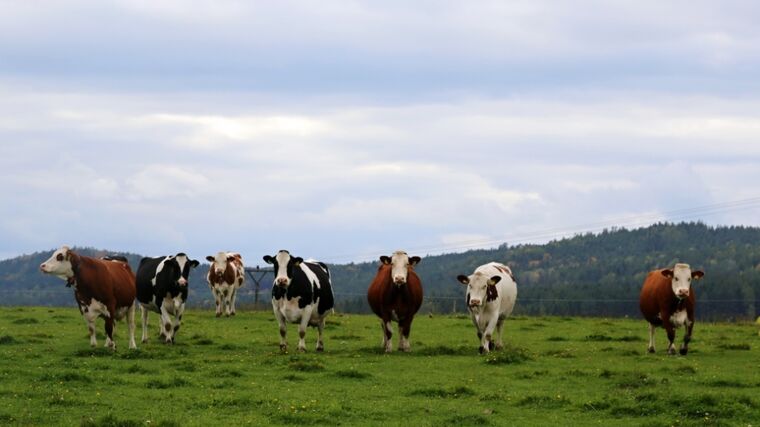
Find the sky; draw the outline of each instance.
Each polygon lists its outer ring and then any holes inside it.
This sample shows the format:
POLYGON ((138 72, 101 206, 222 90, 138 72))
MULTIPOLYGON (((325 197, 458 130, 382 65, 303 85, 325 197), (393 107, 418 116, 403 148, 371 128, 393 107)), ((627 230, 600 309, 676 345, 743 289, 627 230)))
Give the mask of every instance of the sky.
POLYGON ((248 265, 263 264, 261 257, 284 248, 299 256, 333 262, 374 260, 399 248, 420 255, 547 240, 604 227, 639 227, 658 221, 700 220, 712 225, 760 225, 760 4, 753 1, 329 1, 80 1, 0 2, 0 259, 71 244, 154 256, 185 252, 199 259, 222 250, 240 252, 248 265))

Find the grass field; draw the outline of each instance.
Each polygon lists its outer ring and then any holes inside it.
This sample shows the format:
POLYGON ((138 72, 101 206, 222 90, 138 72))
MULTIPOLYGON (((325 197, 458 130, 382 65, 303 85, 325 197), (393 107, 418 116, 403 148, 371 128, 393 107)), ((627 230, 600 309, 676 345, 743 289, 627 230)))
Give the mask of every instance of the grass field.
MULTIPOLYGON (((126 325, 119 322, 116 333, 117 353, 102 349, 103 337, 99 333, 99 348, 90 349, 84 322, 75 308, 0 308, 0 425, 125 425, 145 426, 198 425, 386 425, 390 426, 585 425, 623 426, 760 425, 760 357, 757 328, 754 324, 697 324, 688 357, 665 355, 664 331, 658 331, 658 354, 646 354, 647 327, 643 320, 585 318, 512 318, 505 324, 506 349, 486 356, 478 356, 475 330, 466 316, 419 316, 412 325, 412 353, 382 354, 379 320, 366 315, 335 315, 328 318, 324 354, 314 353, 315 329, 307 331, 308 354, 280 354, 277 327, 271 312, 240 312, 236 318, 215 318, 211 311, 189 311, 174 347, 157 341, 157 316, 151 315, 151 341, 136 350, 127 350, 126 325)), ((297 330, 292 324, 288 336, 291 350, 297 342, 297 330)))

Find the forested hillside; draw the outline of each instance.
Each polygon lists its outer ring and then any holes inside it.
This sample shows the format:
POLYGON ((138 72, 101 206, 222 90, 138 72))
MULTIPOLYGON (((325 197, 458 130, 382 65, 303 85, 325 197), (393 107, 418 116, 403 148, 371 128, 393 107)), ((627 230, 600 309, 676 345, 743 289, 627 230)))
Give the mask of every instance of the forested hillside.
MULTIPOLYGON (((760 294, 760 228, 744 227, 710 227, 700 223, 660 224, 633 230, 608 230, 598 234, 586 234, 538 245, 501 246, 496 248, 433 256, 424 257, 417 270, 423 281, 426 297, 423 312, 439 312, 464 311, 463 298, 464 288, 454 278, 459 274, 470 274, 475 267, 490 261, 500 261, 512 267, 518 283, 518 300, 515 312, 529 314, 624 316, 638 316, 638 292, 647 272, 653 269, 672 265, 677 262, 686 262, 705 271, 706 277, 694 285, 698 301, 698 317, 716 319, 755 317, 758 313, 760 294)), ((4 305, 73 305, 73 298, 60 279, 43 276, 37 268, 53 251, 47 251, 0 262, 0 296, 4 305)), ((330 266, 340 311, 367 312, 365 291, 377 268, 377 262, 330 266)), ((191 278, 190 305, 210 307, 213 302, 204 277, 208 265, 201 264, 191 278)), ((253 286, 249 281, 238 301, 244 304, 253 302, 253 286)), ((84 254, 99 256, 107 252, 90 249, 79 249, 84 254)), ((133 268, 137 266, 140 255, 124 254, 128 257, 133 268)), ((268 300, 268 292, 263 290, 262 301, 268 300)), ((271 283, 271 275, 264 282, 271 283)))

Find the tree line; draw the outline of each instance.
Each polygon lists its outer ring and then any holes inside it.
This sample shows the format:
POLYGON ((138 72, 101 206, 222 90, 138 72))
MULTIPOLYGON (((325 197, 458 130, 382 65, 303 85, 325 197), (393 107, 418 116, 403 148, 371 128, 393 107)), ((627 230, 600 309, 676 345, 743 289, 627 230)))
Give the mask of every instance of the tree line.
MULTIPOLYGON (((515 313, 530 315, 591 316, 639 316, 637 299, 641 285, 648 271, 682 262, 705 271, 705 278, 693 285, 697 298, 697 316, 702 319, 722 319, 755 318, 758 314, 760 294, 760 228, 742 226, 718 227, 692 222, 679 224, 661 223, 638 229, 611 229, 595 234, 583 234, 542 244, 509 245, 505 243, 496 248, 429 256, 424 256, 416 270, 422 279, 426 298, 422 311, 428 313, 465 312, 464 287, 456 279, 457 274, 469 274, 478 266, 491 261, 498 261, 510 266, 517 280, 518 295, 515 313)), ((51 255, 51 250, 23 256, 0 262, 0 300, 3 305, 31 305, 74 306, 73 295, 61 280, 41 274, 37 267, 51 255)), ((366 290, 377 270, 378 262, 329 265, 336 296, 336 311, 367 314, 366 290)), ((204 279, 209 265, 200 265, 191 275, 188 305, 198 307, 210 307, 214 303, 204 279)), ((252 305, 254 297, 253 285, 249 279, 238 298, 241 306, 252 305)), ((83 255, 100 256, 114 253, 90 248, 76 248, 83 255)), ((127 257, 134 270, 142 256, 129 253, 117 253, 127 257)), ((269 291, 263 288, 258 308, 268 308, 269 291)), ((271 287, 271 275, 262 285, 271 287)))

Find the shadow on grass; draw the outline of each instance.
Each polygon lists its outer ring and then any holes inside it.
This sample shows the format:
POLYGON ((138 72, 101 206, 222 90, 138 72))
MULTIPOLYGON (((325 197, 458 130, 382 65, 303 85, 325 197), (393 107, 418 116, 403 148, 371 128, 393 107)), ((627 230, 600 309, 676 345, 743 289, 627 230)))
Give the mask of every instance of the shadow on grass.
POLYGON ((408 395, 413 396, 420 396, 430 398, 456 398, 467 397, 476 395, 475 391, 465 386, 458 386, 449 388, 438 387, 426 388, 414 390, 408 395))
POLYGON ((2 335, 4 336, 0 336, 0 345, 8 345, 21 343, 11 335, 2 335))

